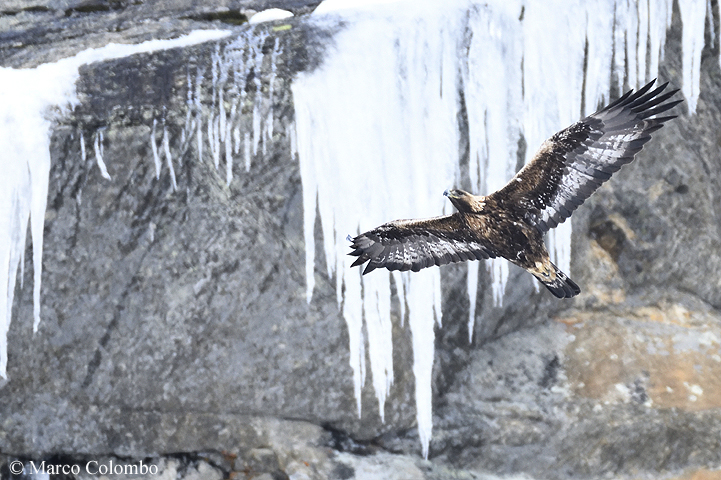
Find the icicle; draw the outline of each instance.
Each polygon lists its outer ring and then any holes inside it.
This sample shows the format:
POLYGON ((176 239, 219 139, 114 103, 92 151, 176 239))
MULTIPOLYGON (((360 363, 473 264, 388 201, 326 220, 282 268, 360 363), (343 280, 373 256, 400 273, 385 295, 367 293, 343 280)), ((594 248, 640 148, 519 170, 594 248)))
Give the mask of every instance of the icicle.
POLYGON ((151 148, 153 155, 154 162, 156 174, 156 179, 160 179, 161 166, 161 162, 156 142, 156 129, 157 121, 155 118, 153 121, 153 126, 151 131, 151 135, 150 139, 151 143, 151 148))
POLYGON ((233 130, 232 134, 233 138, 233 154, 236 155, 240 152, 241 144, 241 140, 240 129, 239 125, 236 125, 233 130))
POLYGON ((715 25, 713 19, 713 9, 712 5, 711 0, 707 0, 706 5, 706 19, 709 20, 710 40, 710 44, 714 44, 716 40, 716 34, 715 25))
POLYGON ((378 402, 381 421, 384 422, 385 416, 384 408, 386 399, 393 381, 392 346, 392 326, 390 318, 390 295, 389 274, 366 276, 363 280, 363 303, 368 340, 368 350, 371 368, 372 379, 378 402))
POLYGON ((167 126, 164 119, 163 132, 163 138, 162 140, 164 153, 169 170, 172 184, 173 187, 173 191, 177 191, 177 184, 170 150, 168 134, 167 126))
MULTIPOLYGON (((30 179, 32 187, 30 221, 31 235, 33 246, 33 332, 37 333, 40 323, 40 298, 42 274, 42 255, 44 239, 43 236, 44 222, 47 200, 49 175, 50 171, 50 156, 49 154, 38 159, 35 168, 30 168, 30 179)), ((49 140, 48 142, 48 152, 49 150, 49 140)))
POLYGON ((469 344, 472 343, 475 323, 476 309, 479 272, 479 265, 475 262, 468 262, 467 284, 467 288, 469 299, 468 335, 469 344))
POLYGON ((84 164, 87 160, 87 156, 85 144, 83 132, 81 130, 80 135, 80 139, 81 159, 84 164))
POLYGON ((262 138, 261 131, 260 99, 256 94, 255 102, 253 107, 252 120, 253 144, 253 155, 257 155, 259 146, 262 138))
MULTIPOLYGON (((342 307, 342 313, 347 325, 349 338, 349 361, 353 374, 354 393, 356 401, 358 417, 361 418, 361 391, 365 381, 365 354, 363 334, 362 306, 361 301, 361 282, 359 276, 349 276, 346 282, 346 299, 342 307)), ((307 277, 309 292, 306 300, 310 302, 312 293, 313 277, 307 277)), ((306 249, 306 255, 308 255, 308 249, 306 249)))
POLYGON ((623 20, 624 24, 620 26, 623 33, 624 43, 618 46, 625 49, 620 58, 625 59, 626 65, 626 78, 629 86, 636 86, 639 82, 639 60, 637 56, 638 48, 637 42, 638 36, 638 27, 639 21, 637 9, 635 5, 630 5, 626 9, 618 8, 617 11, 624 10, 623 20))
POLYGON ((209 143, 213 160, 213 164, 217 170, 219 168, 220 154, 219 122, 219 115, 212 113, 211 117, 208 121, 208 135, 209 143))
POLYGON ((96 161, 101 173, 102 177, 108 180, 112 180, 108 172, 105 164, 103 160, 103 134, 101 129, 95 134, 94 149, 96 161))
POLYGON ((406 288, 409 311, 409 323, 412 333, 413 355, 413 371, 415 379, 415 392, 418 430, 424 459, 428 458, 430 440, 432 435, 432 393, 431 386, 435 339, 433 315, 428 315, 427 311, 434 311, 434 303, 438 303, 439 299, 426 293, 434 290, 435 276, 439 276, 437 271, 431 270, 424 270, 413 276, 407 276, 406 288))
POLYGON ((672 18, 673 0, 657 0, 653 2, 649 2, 649 29, 650 63, 648 67, 650 77, 654 78, 658 77, 659 62, 664 58, 666 38, 666 33, 671 24, 672 18))
MULTIPOLYGON (((31 197, 27 194, 33 187, 30 178, 30 169, 36 169, 41 166, 34 156, 31 162, 25 155, 33 153, 47 153, 42 151, 34 152, 30 142, 12 138, 10 129, 0 129, 0 142, 5 148, 5 164, 4 172, 5 188, 0 189, 0 231, 7 233, 0 241, 0 376, 6 379, 7 357, 7 333, 10 325, 18 268, 25 248, 28 219, 31 214, 31 197)), ((40 263, 35 263, 33 268, 38 271, 40 263)), ((0 74, 5 73, 0 68, 0 74)), ((4 80, 0 76, 0 83, 4 80)))
POLYGON ((638 1, 636 16, 638 24, 636 28, 637 46, 635 55, 637 85, 645 84, 647 80, 650 80, 647 75, 646 55, 648 48, 649 15, 648 8, 648 1, 638 1))
MULTIPOLYGON (((585 34, 585 41, 587 46, 585 79, 586 78, 584 102, 585 112, 578 112, 584 115, 592 114, 600 104, 605 104, 609 100, 611 71, 613 67, 611 61, 613 55, 614 17, 614 6, 612 2, 603 2, 593 5, 587 5, 587 9, 594 9, 595 13, 588 10, 586 17, 588 21, 585 34)), ((531 138, 527 138, 529 147, 537 148, 530 143, 531 138)), ((536 153, 530 149, 526 158, 536 153)), ((643 31, 641 35, 647 35, 643 31)))
POLYGON ((682 91, 687 100, 689 112, 695 113, 699 94, 701 53, 704 45, 704 35, 698 32, 704 32, 706 13, 706 6, 704 0, 685 0, 678 3, 683 24, 682 41, 683 56, 682 60, 683 80, 682 91))

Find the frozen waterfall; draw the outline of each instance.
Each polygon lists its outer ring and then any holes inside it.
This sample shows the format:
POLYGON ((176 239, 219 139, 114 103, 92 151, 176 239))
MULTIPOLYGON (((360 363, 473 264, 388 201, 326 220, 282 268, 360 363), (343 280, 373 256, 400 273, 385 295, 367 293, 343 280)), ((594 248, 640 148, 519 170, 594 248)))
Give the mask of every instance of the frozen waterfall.
MULTIPOLYGON (((625 82, 634 88, 657 76, 667 29, 671 23, 672 0, 580 3, 573 0, 558 0, 551 3, 500 0, 480 3, 459 0, 452 2, 359 2, 352 0, 325 0, 313 14, 318 25, 337 23, 345 25, 335 37, 335 47, 319 69, 295 79, 293 90, 296 113, 296 145, 303 184, 305 222, 307 295, 310 302, 314 287, 314 228, 317 210, 322 228, 327 274, 335 279, 338 303, 349 329, 350 358, 360 416, 360 393, 365 380, 367 347, 372 379, 381 414, 393 380, 390 283, 397 285, 402 311, 407 312, 413 340, 417 419, 423 454, 427 458, 432 429, 431 384, 435 324, 441 324, 440 270, 433 268, 414 274, 378 271, 362 278, 358 269, 351 269, 347 238, 394 219, 428 217, 451 211, 441 192, 459 181, 459 137, 467 134, 470 142, 469 175, 473 193, 488 194, 506 183, 517 169, 519 139, 523 138, 529 147, 524 156, 527 162, 544 139, 608 102, 610 90, 623 91, 625 82), (469 130, 461 133, 457 119, 463 101, 469 130)), ((699 61, 703 44, 704 2, 688 1, 681 7, 684 27, 684 93, 693 112, 698 95, 699 61)), ((504 259, 468 264, 469 338, 473 331, 479 268, 489 269, 495 304, 501 305, 509 266, 504 259)), ((570 220, 550 233, 549 250, 560 269, 570 271, 570 220)))

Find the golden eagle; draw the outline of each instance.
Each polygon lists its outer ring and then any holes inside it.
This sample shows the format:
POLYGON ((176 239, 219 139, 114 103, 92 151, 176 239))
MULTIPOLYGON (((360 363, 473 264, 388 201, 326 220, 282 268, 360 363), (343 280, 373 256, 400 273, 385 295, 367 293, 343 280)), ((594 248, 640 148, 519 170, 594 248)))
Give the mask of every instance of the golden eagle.
POLYGON ((391 270, 416 271, 431 266, 463 261, 502 257, 530 272, 558 298, 569 298, 578 294, 581 288, 551 262, 543 238, 545 233, 567 219, 599 186, 624 165, 631 162, 653 133, 676 115, 658 116, 683 100, 668 101, 678 90, 663 93, 668 82, 652 90, 653 80, 635 93, 631 90, 611 104, 554 135, 543 143, 531 162, 526 165, 501 189, 487 196, 476 196, 461 190, 454 189, 443 192, 459 212, 429 219, 392 221, 351 239, 353 251, 349 254, 359 257, 351 266, 357 266, 369 262, 362 274, 381 267, 391 270))

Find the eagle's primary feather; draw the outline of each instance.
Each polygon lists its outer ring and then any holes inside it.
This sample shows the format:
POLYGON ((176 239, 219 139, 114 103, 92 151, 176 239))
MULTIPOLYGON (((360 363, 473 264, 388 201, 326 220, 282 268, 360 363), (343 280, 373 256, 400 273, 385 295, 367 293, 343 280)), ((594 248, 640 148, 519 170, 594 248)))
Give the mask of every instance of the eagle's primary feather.
POLYGON ((460 190, 451 190, 444 193, 459 211, 454 214, 421 220, 401 220, 390 222, 350 239, 353 250, 350 254, 358 257, 353 266, 368 262, 364 274, 382 266, 390 270, 417 271, 427 267, 469 260, 503 257, 533 274, 557 297, 566 298, 578 295, 580 288, 552 263, 543 242, 543 234, 565 221, 597 188, 624 165, 631 162, 654 132, 675 115, 658 116, 682 101, 668 101, 678 90, 664 93, 667 83, 652 90, 654 80, 636 92, 630 91, 611 104, 554 135, 543 143, 531 161, 523 168, 501 189, 487 196, 475 196, 460 190))

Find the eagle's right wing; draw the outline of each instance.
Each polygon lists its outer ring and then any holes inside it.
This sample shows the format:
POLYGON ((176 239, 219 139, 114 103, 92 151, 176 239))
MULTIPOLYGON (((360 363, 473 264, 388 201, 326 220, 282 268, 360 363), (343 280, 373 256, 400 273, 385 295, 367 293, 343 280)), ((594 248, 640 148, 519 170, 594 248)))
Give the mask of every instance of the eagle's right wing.
POLYGON ((491 195, 494 200, 516 211, 543 233, 563 222, 604 182, 624 165, 632 161, 634 157, 650 139, 653 132, 661 128, 665 122, 676 116, 658 116, 682 101, 680 100, 667 101, 679 90, 665 91, 666 83, 651 91, 653 81, 636 92, 630 91, 611 104, 554 135, 543 144, 532 161, 523 168, 505 187, 491 195))
POLYGON ((489 246, 480 242, 466 225, 459 213, 450 215, 420 220, 399 220, 387 223, 353 238, 348 237, 354 250, 349 254, 359 257, 351 266, 357 266, 369 261, 362 274, 366 274, 377 268, 385 267, 389 270, 412 271, 416 272, 426 267, 470 260, 494 258, 496 255, 489 246))

